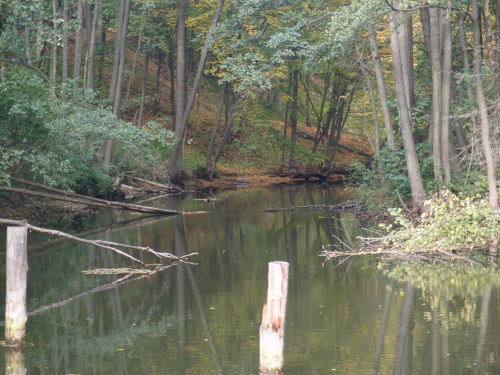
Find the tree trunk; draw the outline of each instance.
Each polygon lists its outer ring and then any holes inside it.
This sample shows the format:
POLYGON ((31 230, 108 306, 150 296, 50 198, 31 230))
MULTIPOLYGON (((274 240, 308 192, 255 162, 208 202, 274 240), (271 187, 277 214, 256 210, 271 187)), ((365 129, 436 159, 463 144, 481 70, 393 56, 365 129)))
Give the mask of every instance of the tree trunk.
POLYGON ((108 17, 104 17, 100 16, 98 23, 99 31, 100 36, 97 48, 97 53, 99 57, 98 60, 98 72, 97 77, 98 87, 98 91, 102 93, 103 79, 103 74, 105 61, 106 51, 106 30, 108 21, 108 17))
POLYGON ((441 120, 442 86, 442 72, 441 49, 440 38, 436 37, 439 33, 439 9, 434 7, 429 9, 430 15, 430 27, 431 37, 430 48, 432 72, 432 123, 433 127, 432 140, 434 167, 434 177, 437 182, 442 184, 441 168, 442 164, 441 147, 442 124, 441 120))
POLYGON ((224 105, 224 100, 226 93, 227 82, 224 82, 221 92, 221 97, 218 108, 217 116, 214 128, 209 144, 207 151, 207 173, 212 179, 215 168, 212 158, 213 149, 215 141, 219 128, 221 120, 223 107, 224 105))
POLYGON ((491 29, 491 19, 489 5, 489 1, 483 1, 484 21, 485 37, 486 45, 486 49, 491 70, 493 71, 495 67, 495 60, 493 48, 493 37, 491 29))
POLYGON ((384 121, 386 132, 387 139, 389 146, 391 150, 395 150, 396 146, 394 136, 394 128, 388 104, 387 94, 383 72, 379 55, 378 48, 375 31, 373 27, 370 27, 369 31, 370 37, 370 42, 374 67, 375 72, 377 80, 377 84, 379 93, 381 109, 384 121))
POLYGON ((86 32, 87 52, 90 48, 91 39, 90 35, 92 31, 92 6, 90 2, 90 0, 85 0, 84 7, 84 14, 85 12, 84 19, 86 32))
POLYGON ((58 41, 57 36, 57 0, 52 0, 53 22, 53 30, 51 50, 50 79, 51 79, 52 91, 54 91, 56 82, 57 74, 57 45, 58 41))
MULTIPOLYGON (((216 11, 203 48, 200 58, 197 71, 189 99, 186 104, 185 109, 177 108, 177 117, 182 116, 182 121, 179 121, 176 117, 176 123, 180 125, 178 129, 176 125, 176 131, 177 139, 172 151, 171 159, 169 164, 170 178, 172 182, 177 183, 181 180, 182 175, 181 171, 182 163, 182 158, 184 139, 186 133, 188 120, 192 109, 201 80, 202 75, 210 44, 218 22, 221 16, 224 0, 219 0, 216 11)), ((183 3, 182 7, 186 6, 183 0, 179 0, 179 8, 181 8, 181 3, 183 3)), ((184 54, 185 56, 185 46, 183 46, 184 54)), ((184 13, 184 8, 181 13, 184 13)))
POLYGON ((391 48, 393 57, 393 64, 396 96, 398 107, 399 119, 406 159, 409 179, 411 188, 413 203, 417 206, 422 205, 425 199, 425 192, 422 180, 415 146, 413 138, 409 109, 407 104, 402 73, 401 61, 399 57, 401 50, 398 45, 397 36, 397 30, 394 24, 395 20, 391 20, 389 25, 390 29, 391 48))
POLYGON ((495 16, 495 68, 496 70, 500 64, 500 0, 496 0, 495 16))
POLYGON ((32 47, 30 32, 30 29, 28 25, 25 25, 24 29, 26 44, 26 57, 28 64, 31 64, 32 62, 32 51, 31 53, 32 47))
POLYGON ((98 25, 100 0, 94 0, 93 18, 91 26, 87 31, 87 38, 91 38, 88 42, 87 61, 87 89, 94 91, 95 87, 95 49, 97 33, 98 25))
POLYGON ((137 46, 132 65, 132 67, 129 79, 127 86, 126 95, 124 101, 122 113, 122 119, 127 109, 128 99, 129 101, 131 87, 133 79, 135 74, 135 70, 137 65, 137 60, 141 49, 142 43, 142 37, 147 21, 148 9, 146 9, 143 14, 144 16, 144 20, 138 35, 138 39, 137 46))
MULTIPOLYGON (((109 100, 110 106, 114 115, 118 117, 120 106, 120 102, 122 91, 126 55, 126 38, 128 30, 128 25, 130 13, 130 0, 121 0, 118 15, 117 30, 116 34, 113 71, 111 80, 109 100)), ((113 141, 108 138, 105 143, 103 162, 108 174, 109 172, 113 157, 113 141)))
POLYGON ((177 138, 183 138, 182 123, 183 113, 185 109, 186 87, 187 89, 186 80, 186 36, 185 13, 187 5, 185 0, 179 0, 178 3, 177 37, 177 70, 175 86, 176 88, 176 111, 174 127, 177 138))
MULTIPOLYGON (((81 66, 83 43, 83 25, 84 21, 83 17, 84 15, 83 4, 83 0, 78 0, 78 7, 77 11, 78 15, 78 22, 79 28, 77 28, 75 49, 74 64, 73 78, 78 79, 81 74, 81 66)), ((75 80, 75 87, 76 89, 77 83, 75 80)))
POLYGON ((175 85, 175 78, 174 55, 174 50, 173 37, 171 34, 169 37, 169 51, 168 55, 169 59, 170 83, 170 98, 172 110, 172 122, 173 130, 175 130, 176 114, 176 108, 175 85))
POLYGON ((451 92, 452 55, 452 41, 451 18, 451 8, 441 11, 445 13, 444 16, 443 30, 444 34, 443 43, 442 88, 442 100, 441 115, 442 119, 441 138, 441 149, 442 153, 441 158, 444 171, 444 181, 447 186, 451 183, 450 156, 451 152, 450 141, 450 114, 451 92))
POLYGON ((291 140, 292 146, 290 153, 289 166, 291 170, 295 171, 297 167, 295 150, 297 135, 297 127, 298 105, 298 81, 299 73, 296 67, 293 67, 292 76, 292 82, 290 96, 291 96, 290 119, 291 140))
MULTIPOLYGON (((226 104, 229 109, 229 115, 227 119, 225 131, 220 143, 216 154, 214 158, 213 165, 213 169, 215 172, 216 165, 222 153, 224 145, 229 142, 230 135, 232 131, 234 123, 234 119, 235 117, 238 100, 234 93, 228 90, 227 94, 229 97, 228 104, 226 104)), ((209 177, 213 177, 213 174, 209 177)))
MULTIPOLYGON (((305 103, 306 101, 306 110, 305 117, 306 127, 311 127, 311 112, 310 114, 311 108, 311 103, 309 97, 310 96, 306 96, 305 103)), ((306 85, 308 89, 313 78, 312 74, 307 74, 306 77, 306 85)))
POLYGON ((474 55, 474 64, 473 62, 477 102, 480 116, 481 134, 482 145, 487 167, 487 172, 489 192, 489 200, 490 206, 494 209, 498 208, 498 196, 496 176, 495 177, 496 170, 490 140, 490 124, 488 116, 485 98, 481 73, 481 43, 478 1, 476 0, 472 0, 473 41, 474 55))
POLYGON ((413 20, 411 12, 408 16, 407 21, 406 33, 407 41, 406 45, 407 47, 408 69, 408 81, 409 103, 410 109, 413 110, 416 105, 416 101, 414 85, 414 61, 413 50, 414 46, 413 35, 413 20))
POLYGON ((401 61, 401 65, 406 98, 406 101, 410 110, 410 117, 411 115, 410 85, 409 82, 409 61, 408 57, 409 53, 409 49, 407 41, 405 34, 405 20, 406 16, 401 13, 397 15, 395 27, 397 28, 397 32, 398 44, 401 50, 399 54, 401 61))
MULTIPOLYGON (((470 65, 467 46, 466 32, 465 29, 463 13, 459 9, 458 14, 459 39, 462 56, 464 71, 466 73, 470 73, 470 65)), ((470 119, 472 131, 471 130, 472 138, 472 144, 475 144, 475 135, 477 126, 476 121, 476 116, 471 114, 470 119)), ((473 93, 470 85, 465 85, 466 92, 468 101, 471 103, 473 102, 473 93)))
POLYGON ((155 94, 153 106, 153 114, 156 115, 158 111, 160 98, 161 91, 160 90, 160 79, 162 63, 162 50, 158 47, 156 47, 157 55, 157 69, 155 87, 155 94))
POLYGON ((141 100, 140 105, 138 122, 137 126, 140 128, 142 127, 143 123, 144 103, 146 94, 149 63, 150 55, 150 51, 149 48, 146 52, 145 63, 143 81, 142 85, 141 100))
POLYGON ((373 149, 376 156, 379 156, 380 150, 380 142, 379 129, 377 109, 375 98, 375 96, 370 77, 369 77, 364 65, 364 61, 363 54, 359 50, 357 46, 356 47, 357 51, 360 58, 360 63, 361 71, 365 79, 369 93, 373 118, 374 127, 375 131, 375 136, 374 145, 373 149))
POLYGON ((64 22, 63 27, 63 44, 62 67, 62 82, 63 84, 67 83, 68 75, 68 64, 69 59, 68 54, 69 36, 68 32, 69 24, 69 0, 64 0, 63 5, 63 18, 64 22))

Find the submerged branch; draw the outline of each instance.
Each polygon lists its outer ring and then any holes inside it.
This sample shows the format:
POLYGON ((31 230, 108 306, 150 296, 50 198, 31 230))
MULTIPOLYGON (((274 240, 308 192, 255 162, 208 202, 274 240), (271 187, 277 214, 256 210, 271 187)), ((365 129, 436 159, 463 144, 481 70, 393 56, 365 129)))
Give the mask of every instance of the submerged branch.
POLYGON ((170 253, 162 252, 158 252, 148 247, 136 246, 128 245, 114 242, 97 240, 89 240, 74 236, 67 233, 51 229, 42 228, 28 224, 25 220, 21 221, 5 219, 0 219, 0 224, 26 227, 31 230, 58 236, 103 248, 113 251, 134 261, 144 266, 146 264, 134 257, 118 249, 118 247, 133 249, 149 252, 159 258, 168 258, 176 261, 180 261, 190 256, 199 254, 197 253, 192 253, 178 257, 170 253))
POLYGON ((291 206, 283 208, 271 209, 267 209, 261 211, 263 212, 293 212, 299 210, 307 210, 311 209, 320 210, 339 210, 354 209, 358 207, 358 204, 355 202, 349 201, 334 205, 318 205, 296 206, 291 206))

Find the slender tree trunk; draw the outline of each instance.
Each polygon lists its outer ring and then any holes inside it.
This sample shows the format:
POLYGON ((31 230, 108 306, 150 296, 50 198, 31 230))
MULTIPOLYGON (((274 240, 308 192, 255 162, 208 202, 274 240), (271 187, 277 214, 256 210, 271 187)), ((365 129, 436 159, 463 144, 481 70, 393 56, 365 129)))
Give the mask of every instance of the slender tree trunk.
POLYGON ((64 22, 63 27, 63 44, 62 67, 62 83, 65 84, 68 78, 68 71, 69 59, 68 54, 69 36, 68 32, 69 24, 69 0, 64 0, 63 5, 63 18, 64 22))
POLYGON ((292 83, 290 95, 291 96, 290 119, 292 149, 290 150, 290 154, 289 165, 292 170, 295 171, 297 167, 295 150, 294 148, 296 144, 297 134, 297 127, 298 105, 298 81, 299 73, 296 67, 293 67, 292 78, 292 83))
POLYGON ((486 162, 489 191, 489 202, 491 207, 495 209, 498 208, 498 196, 496 176, 495 177, 496 170, 490 140, 490 124, 488 116, 483 86, 481 71, 481 44, 478 1, 476 0, 472 0, 473 41, 474 55, 474 61, 473 65, 476 90, 476 94, 480 116, 482 146, 486 162))
POLYGON ((491 29, 491 18, 490 14, 489 1, 485 0, 483 1, 484 21, 485 37, 486 45, 486 49, 491 70, 493 71, 495 67, 495 58, 493 48, 493 37, 491 29))
POLYGON ((409 57, 408 59, 409 52, 409 48, 405 34, 405 20, 406 16, 401 13, 397 15, 395 27, 397 28, 397 32, 398 44, 401 50, 399 55, 401 60, 401 65, 406 98, 406 101, 410 110, 410 117, 411 115, 411 106, 409 76, 409 57))
POLYGON ((113 110, 115 116, 118 116, 120 107, 120 103, 124 78, 125 65, 126 61, 126 42, 128 31, 128 27, 131 8, 131 0, 126 0, 125 5, 122 26, 120 30, 120 41, 119 54, 120 52, 118 75, 114 99, 113 110))
POLYGON ((496 0, 495 15, 495 69, 498 69, 498 66, 500 66, 500 0, 496 0))
POLYGON ((175 83, 175 78, 174 55, 174 50, 173 37, 171 34, 169 37, 169 54, 168 52, 169 60, 170 82, 170 98, 172 110, 172 120, 173 128, 175 131, 176 113, 176 105, 175 86, 174 81, 175 83))
POLYGON ((450 154, 451 156, 450 137, 450 114, 451 92, 452 55, 452 41, 451 18, 451 5, 446 10, 442 10, 445 14, 443 28, 444 33, 443 44, 443 55, 442 78, 442 105, 441 110, 442 122, 441 147, 442 155, 441 155, 444 172, 444 181, 447 185, 451 183, 450 154))
POLYGON ((141 96, 141 100, 139 112, 138 127, 141 128, 143 123, 144 103, 146 94, 149 63, 150 55, 150 51, 149 48, 146 52, 144 73, 143 80, 141 96))
POLYGON ((185 22, 186 0, 179 0, 178 3, 177 37, 177 58, 176 91, 176 112, 174 129, 178 138, 184 138, 182 124, 183 112, 185 108, 186 88, 186 27, 185 22))
POLYGON ((442 165, 441 146, 442 124, 441 120, 442 88, 442 72, 441 49, 440 38, 435 37, 439 34, 439 9, 434 7, 429 9, 430 15, 430 22, 431 42, 430 47, 432 71, 432 116, 433 132, 432 141, 434 165, 434 178, 440 183, 442 183, 441 169, 442 165))
POLYGON ((32 50, 31 36, 30 27, 27 25, 25 25, 24 29, 26 44, 26 57, 28 64, 31 64, 32 62, 32 54, 31 50, 32 50))
POLYGON ((148 8, 143 12, 144 20, 138 35, 138 39, 137 46, 132 65, 132 70, 128 82, 127 86, 126 95, 124 101, 122 113, 122 119, 127 109, 127 106, 130 95, 131 86, 133 81, 137 64, 137 60, 141 49, 142 43, 142 36, 147 22, 148 8))
MULTIPOLYGON (((458 14, 459 39, 462 56, 464 71, 466 73, 471 73, 468 53, 465 27, 463 13, 459 9, 458 14)), ((476 115, 470 116, 472 132, 472 142, 474 145, 476 136, 475 135, 477 126, 476 121, 476 115)), ((474 96, 470 85, 465 85, 466 92, 468 101, 472 103, 474 99, 473 98, 474 96)))
POLYGON ((99 13, 100 0, 94 0, 93 18, 91 26, 87 31, 87 38, 91 38, 88 42, 87 61, 87 89, 94 91, 95 87, 95 49, 97 34, 98 25, 99 13))
MULTIPOLYGON (((186 133, 188 120, 199 88, 204 67, 211 41, 219 20, 221 16, 224 0, 219 0, 216 11, 201 54, 196 75, 189 98, 184 109, 177 108, 178 117, 182 115, 182 121, 179 121, 176 117, 176 123, 180 125, 178 129, 176 125, 176 133, 177 139, 172 151, 171 159, 169 164, 170 178, 172 182, 176 183, 181 180, 182 155, 183 151, 184 139, 186 133)), ((183 0, 179 0, 179 6, 181 7, 183 0)))
POLYGON ((380 100, 381 109, 384 121, 386 132, 387 139, 390 149, 393 150, 396 148, 394 136, 394 128, 392 120, 388 103, 387 94, 383 72, 379 55, 378 48, 375 31, 373 27, 370 27, 369 31, 370 37, 370 42, 373 60, 380 100))
POLYGON ((100 36, 97 48, 97 53, 99 57, 98 62, 98 79, 97 77, 98 84, 98 88, 99 92, 102 92, 103 80, 103 70, 105 62, 106 50, 106 32, 108 20, 107 17, 102 17, 102 15, 99 19, 98 23, 100 36))
POLYGON ((155 94, 153 106, 153 114, 155 115, 157 114, 159 105, 161 91, 160 93, 160 79, 162 63, 162 50, 158 47, 156 47, 157 57, 157 69, 155 87, 155 94))
POLYGON ((92 6, 90 2, 90 0, 85 0, 84 7, 84 14, 85 12, 84 18, 86 33, 87 52, 90 48, 90 46, 91 40, 90 35, 92 31, 92 6))
POLYGON ((401 61, 399 57, 401 50, 398 45, 397 36, 397 30, 394 24, 394 18, 389 23, 390 29, 391 49, 392 51, 396 97, 398 106, 400 125, 407 164, 408 176, 410 181, 413 203, 417 206, 422 205, 425 199, 425 192, 420 172, 416 150, 413 138, 411 123, 408 105, 406 99, 402 71, 401 61))
POLYGON ((408 81, 409 103, 410 109, 412 110, 416 107, 416 102, 414 84, 414 61, 413 50, 414 46, 413 33, 413 20, 411 12, 408 16, 407 21, 406 33, 407 39, 407 46, 408 68, 408 81))
MULTIPOLYGON (((213 161, 214 170, 215 172, 216 165, 219 159, 222 154, 223 148, 226 143, 229 143, 229 139, 233 128, 236 111, 238 100, 234 93, 229 90, 225 93, 229 96, 226 106, 229 107, 229 116, 228 116, 224 133, 213 161)), ((213 175, 209 177, 213 177, 213 175)))
POLYGON ((380 152, 380 144, 379 127, 377 109, 375 98, 375 96, 370 77, 369 77, 364 65, 364 61, 363 54, 360 52, 358 47, 356 46, 357 51, 360 58, 360 63, 361 71, 365 79, 369 93, 373 118, 374 127, 375 131, 375 140, 373 149, 376 156, 379 156, 380 152))
MULTIPOLYGON (((118 14, 117 31, 115 37, 115 47, 113 71, 110 87, 109 103, 114 115, 118 117, 120 106, 120 102, 122 91, 126 53, 126 38, 128 30, 128 25, 130 13, 130 0, 121 0, 118 14)), ((105 143, 103 163, 108 172, 112 162, 113 156, 113 140, 107 139, 105 143)))
MULTIPOLYGON (((83 22, 84 22, 83 18, 84 14, 83 5, 83 0, 78 0, 78 7, 77 11, 78 15, 78 27, 76 35, 75 54, 74 61, 74 65, 73 78, 76 79, 80 77, 81 73, 82 50, 83 48, 83 22)), ((78 85, 75 81, 75 87, 78 85)))
POLYGON ((58 41, 57 34, 57 0, 52 0, 53 22, 53 31, 51 51, 51 63, 50 76, 52 88, 53 92, 56 89, 54 88, 57 76, 57 45, 58 41))
MULTIPOLYGON (((305 101, 306 103, 306 110, 305 117, 306 127, 311 127, 311 112, 310 114, 311 108, 311 103, 308 96, 307 96, 305 101)), ((306 85, 309 89, 310 83, 310 81, 311 83, 313 78, 312 74, 307 74, 306 77, 306 85)))
POLYGON ((212 179, 215 168, 212 157, 213 149, 215 142, 216 137, 218 132, 221 120, 224 103, 224 99, 226 94, 226 88, 228 83, 224 82, 221 92, 221 97, 218 108, 216 121, 212 135, 209 144, 207 151, 207 173, 212 179))

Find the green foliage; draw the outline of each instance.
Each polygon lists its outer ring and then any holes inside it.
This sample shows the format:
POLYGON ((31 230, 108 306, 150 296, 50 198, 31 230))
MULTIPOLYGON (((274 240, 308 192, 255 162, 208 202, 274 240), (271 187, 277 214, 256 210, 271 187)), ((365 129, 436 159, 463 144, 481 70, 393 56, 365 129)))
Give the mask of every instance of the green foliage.
POLYGON ((5 184, 9 170, 15 162, 19 161, 19 173, 41 181, 45 184, 62 188, 70 188, 91 194, 108 196, 112 188, 112 182, 101 160, 103 144, 107 140, 115 141, 116 164, 110 166, 112 174, 124 170, 132 170, 148 174, 163 173, 166 163, 165 158, 169 151, 174 134, 155 122, 149 122, 142 130, 118 119, 108 109, 104 107, 93 94, 84 90, 72 91, 72 81, 55 97, 50 95, 45 83, 29 72, 23 69, 11 69, 0 83, 0 146, 4 149, 9 148, 9 154, 3 153, 1 168, 2 184, 5 184))
POLYGON ((22 153, 18 150, 7 150, 0 146, 0 187, 10 187, 10 175, 8 172, 14 164, 18 163, 19 160, 22 153))
MULTIPOLYGON (((377 210, 386 209, 391 206, 394 206, 398 200, 397 193, 404 199, 410 197, 411 193, 410 183, 407 174, 406 160, 404 150, 400 147, 393 151, 389 147, 385 147, 381 150, 379 158, 374 157, 373 166, 380 165, 381 171, 375 168, 369 168, 360 163, 354 166, 352 180, 359 187, 355 191, 355 198, 365 203, 370 209, 377 210), (380 179, 380 171, 384 177, 383 184, 380 179)), ((428 144, 424 142, 417 145, 417 153, 419 160, 421 173, 425 188, 429 192, 436 191, 437 186, 434 179, 433 170, 433 158, 428 156, 428 144)))
POLYGON ((44 141, 47 135, 47 129, 43 126, 47 120, 55 115, 54 103, 45 82, 37 75, 25 69, 4 69, 3 77, 0 81, 0 146, 7 148, 15 147, 20 150, 30 149, 44 141))
POLYGON ((407 219, 402 215, 401 209, 392 210, 391 214, 395 216, 397 224, 403 226, 403 230, 389 226, 384 227, 393 231, 384 241, 388 244, 392 243, 401 249, 411 252, 427 248, 429 251, 446 250, 444 251, 471 249, 478 247, 489 246, 500 238, 500 217, 490 206, 487 201, 476 199, 479 197, 459 196, 455 195, 449 191, 444 191, 440 199, 429 200, 425 202, 426 210, 421 216, 421 221, 419 225, 411 225, 407 219))

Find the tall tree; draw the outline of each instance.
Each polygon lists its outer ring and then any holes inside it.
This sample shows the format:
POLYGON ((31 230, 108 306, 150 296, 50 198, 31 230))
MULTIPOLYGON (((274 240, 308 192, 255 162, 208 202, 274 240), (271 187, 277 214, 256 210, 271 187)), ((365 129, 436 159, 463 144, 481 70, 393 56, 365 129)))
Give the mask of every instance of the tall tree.
POLYGON ((482 48, 480 30, 480 19, 478 1, 472 0, 472 13, 473 35, 473 44, 474 54, 473 69, 475 82, 476 96, 478 105, 480 120, 482 146, 486 162, 489 193, 489 202, 491 207, 495 209, 498 208, 498 196, 496 176, 496 170, 490 138, 490 123, 488 115, 483 85, 481 68, 482 62, 481 52, 482 48))
MULTIPOLYGON (((119 116, 120 103, 122 91, 126 56, 126 39, 128 31, 128 26, 131 8, 130 9, 131 0, 120 0, 120 6, 117 19, 117 27, 115 39, 114 62, 109 94, 109 104, 114 115, 119 116)), ((103 161, 104 165, 108 172, 109 172, 112 161, 113 140, 107 139, 105 143, 103 161)))
MULTIPOLYGON (((224 0, 219 0, 210 28, 207 35, 203 49, 201 53, 197 71, 188 101, 180 107, 179 102, 179 98, 176 98, 177 102, 176 107, 176 121, 175 132, 177 138, 172 151, 172 155, 169 164, 169 175, 171 182, 178 183, 182 177, 182 160, 184 140, 187 129, 188 120, 200 85, 203 71, 209 48, 211 44, 213 35, 215 33, 218 22, 222 14, 224 0)), ((179 17, 185 17, 185 1, 179 0, 179 17)), ((184 69, 177 66, 177 85, 179 85, 179 69, 184 69)), ((182 51, 176 51, 185 55, 185 45, 182 51)), ((181 65, 185 65, 185 61, 182 61, 181 65)), ((178 38, 184 38, 178 35, 178 38)), ((178 41, 178 49, 180 43, 178 41)), ((179 96, 179 91, 176 95, 179 96)))
POLYGON ((390 149, 395 150, 396 146, 394 136, 395 132, 388 102, 387 93, 383 72, 379 53, 375 30, 372 23, 369 28, 370 45, 371 49, 378 90, 379 94, 380 104, 385 126, 387 139, 390 149))
POLYGON ((399 18, 399 13, 395 13, 389 22, 390 32, 391 48, 393 60, 394 77, 396 97, 398 106, 399 119, 408 172, 409 177, 413 203, 417 206, 422 205, 425 199, 425 191, 422 180, 414 141, 412 132, 411 119, 405 91, 403 73, 403 67, 400 55, 405 50, 400 48, 398 40, 398 32, 401 32, 401 21, 399 18))

